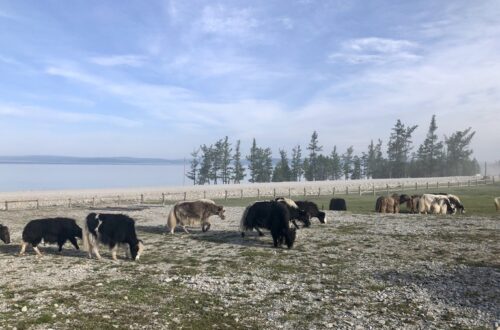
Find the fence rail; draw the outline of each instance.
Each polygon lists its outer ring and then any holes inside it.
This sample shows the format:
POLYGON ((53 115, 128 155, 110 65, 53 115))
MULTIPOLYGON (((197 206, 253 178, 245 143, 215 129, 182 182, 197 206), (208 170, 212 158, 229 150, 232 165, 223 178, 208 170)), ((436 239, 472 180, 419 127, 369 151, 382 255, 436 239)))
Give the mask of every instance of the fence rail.
POLYGON ((313 197, 347 195, 367 195, 388 194, 398 192, 407 192, 421 190, 458 188, 492 184, 496 182, 495 177, 480 178, 463 181, 450 181, 446 182, 432 181, 421 183, 416 182, 411 184, 402 183, 390 185, 360 184, 356 187, 347 185, 339 189, 337 186, 310 188, 286 187, 250 188, 242 189, 234 188, 222 190, 205 190, 178 192, 165 192, 156 195, 150 194, 103 196, 95 196, 83 198, 12 200, 0 201, 2 211, 34 209, 55 207, 82 208, 127 204, 149 204, 164 205, 174 203, 179 201, 206 198, 217 200, 252 198, 262 199, 282 196, 289 197, 313 197))

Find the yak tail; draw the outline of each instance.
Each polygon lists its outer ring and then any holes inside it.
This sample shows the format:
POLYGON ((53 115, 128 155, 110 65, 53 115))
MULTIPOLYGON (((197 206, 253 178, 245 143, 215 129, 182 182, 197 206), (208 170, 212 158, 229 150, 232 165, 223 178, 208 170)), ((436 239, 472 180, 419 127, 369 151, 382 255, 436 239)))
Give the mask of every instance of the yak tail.
POLYGON ((168 231, 170 231, 173 233, 174 230, 177 225, 178 221, 176 214, 176 205, 174 205, 171 210, 169 214, 167 219, 167 223, 168 231))
POLYGON ((240 221, 240 232, 245 232, 247 228, 246 222, 246 218, 249 210, 252 205, 250 205, 246 207, 243 213, 242 217, 240 221))

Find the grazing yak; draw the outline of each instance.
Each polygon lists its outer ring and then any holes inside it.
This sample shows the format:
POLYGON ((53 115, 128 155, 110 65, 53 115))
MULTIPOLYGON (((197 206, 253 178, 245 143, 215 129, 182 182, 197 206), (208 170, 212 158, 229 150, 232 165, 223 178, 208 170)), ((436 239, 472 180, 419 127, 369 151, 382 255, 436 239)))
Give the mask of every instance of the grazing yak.
POLYGON ((462 214, 465 213, 465 209, 458 196, 446 193, 437 193, 436 195, 446 196, 453 207, 453 210, 449 211, 449 213, 453 214, 457 212, 462 213, 462 214))
POLYGON ((10 239, 10 235, 8 227, 1 224, 0 225, 0 240, 2 240, 5 244, 9 244, 11 242, 10 239))
POLYGON ((28 244, 31 244, 38 256, 42 256, 42 255, 38 248, 38 244, 43 240, 46 243, 57 243, 59 248, 58 251, 61 252, 63 246, 68 239, 76 249, 79 249, 76 238, 82 239, 82 230, 76 223, 75 219, 65 218, 47 218, 45 219, 38 219, 30 221, 25 227, 22 234, 22 241, 20 255, 24 254, 28 244))
POLYGON ((332 198, 330 201, 329 206, 329 210, 338 211, 345 211, 347 210, 346 203, 345 199, 339 198, 332 198))
POLYGON ((418 213, 419 211, 419 201, 422 195, 417 194, 415 195, 411 195, 411 208, 410 212, 413 213, 418 213))
POLYGON ((126 215, 120 214, 101 214, 91 213, 87 216, 83 232, 83 239, 84 247, 91 259, 93 252, 97 259, 101 259, 98 247, 100 243, 108 246, 112 253, 112 259, 116 261, 118 245, 123 244, 129 244, 130 256, 132 260, 138 260, 144 249, 143 242, 137 238, 135 227, 135 220, 126 215))
POLYGON ((408 211, 411 212, 412 212, 413 206, 413 201, 412 197, 406 194, 403 194, 399 196, 399 204, 401 205, 405 204, 408 211))
POLYGON ((303 210, 308 214, 309 218, 313 218, 314 217, 318 218, 319 221, 324 224, 328 221, 326 221, 326 216, 325 212, 320 211, 316 203, 309 201, 295 201, 295 203, 299 208, 299 209, 303 210))
POLYGON ((423 194, 419 200, 419 213, 423 213, 425 214, 429 213, 434 214, 445 214, 450 213, 452 214, 456 212, 454 205, 450 203, 450 200, 444 195, 427 194, 423 194))
POLYGON ((296 222, 296 220, 298 220, 302 222, 304 226, 305 227, 309 227, 311 224, 310 220, 310 216, 306 211, 301 208, 292 200, 288 198, 282 197, 278 197, 274 200, 281 203, 287 207, 289 212, 290 220, 292 222, 296 229, 300 229, 296 222))
POLYGON ((168 231, 173 234, 176 226, 180 225, 185 232, 189 233, 185 226, 187 224, 191 224, 192 221, 200 221, 201 223, 202 231, 205 232, 209 230, 212 224, 208 220, 209 217, 213 215, 218 215, 223 221, 225 218, 223 206, 217 205, 212 200, 204 199, 194 201, 184 201, 176 203, 172 208, 168 216, 167 223, 168 231))
POLYGON ((495 199, 494 197, 494 202, 496 209, 496 211, 500 211, 500 197, 496 197, 495 199))
POLYGON ((399 207, 400 199, 399 195, 395 194, 392 195, 388 197, 382 196, 381 196, 376 200, 375 211, 381 213, 399 213, 399 207))
POLYGON ((296 229, 289 226, 290 218, 289 208, 283 203, 275 201, 260 201, 252 204, 247 207, 244 212, 240 224, 241 236, 244 237, 246 231, 250 231, 256 229, 260 236, 264 235, 259 228, 261 228, 270 230, 273 240, 274 248, 282 245, 284 241, 289 249, 293 246, 296 238, 296 229))

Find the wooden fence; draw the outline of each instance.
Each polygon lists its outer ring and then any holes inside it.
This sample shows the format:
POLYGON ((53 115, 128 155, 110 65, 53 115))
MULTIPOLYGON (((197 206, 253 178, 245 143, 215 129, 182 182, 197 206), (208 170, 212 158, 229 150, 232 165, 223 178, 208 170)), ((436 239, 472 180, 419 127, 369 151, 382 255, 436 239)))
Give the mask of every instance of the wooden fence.
POLYGON ((420 190, 446 190, 452 188, 471 187, 496 183, 494 176, 463 181, 450 181, 446 182, 430 181, 423 183, 416 182, 411 184, 400 183, 395 185, 359 185, 355 187, 347 185, 341 189, 335 186, 312 188, 289 188, 252 188, 240 189, 234 188, 223 190, 205 190, 178 192, 165 192, 160 195, 142 194, 134 196, 128 195, 124 196, 120 195, 100 197, 95 196, 86 198, 74 199, 44 199, 22 200, 7 200, 0 202, 3 211, 13 210, 46 208, 55 207, 78 208, 88 208, 114 205, 114 206, 135 204, 146 205, 162 205, 171 204, 179 201, 206 198, 217 200, 240 199, 246 198, 267 199, 281 196, 288 197, 301 197, 306 198, 326 196, 351 195, 368 195, 390 194, 396 192, 408 192, 420 190))

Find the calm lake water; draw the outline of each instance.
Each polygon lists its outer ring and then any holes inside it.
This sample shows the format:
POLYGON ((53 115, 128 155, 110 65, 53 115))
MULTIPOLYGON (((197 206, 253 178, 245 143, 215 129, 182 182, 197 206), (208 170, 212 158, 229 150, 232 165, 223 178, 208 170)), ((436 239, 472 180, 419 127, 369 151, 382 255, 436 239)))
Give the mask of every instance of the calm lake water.
MULTIPOLYGON (((134 187, 177 186, 183 186, 184 165, 61 165, 39 164, 0 164, 0 191, 56 190, 63 189, 119 188, 134 187)), ((190 186, 190 181, 186 177, 184 183, 190 186)))

